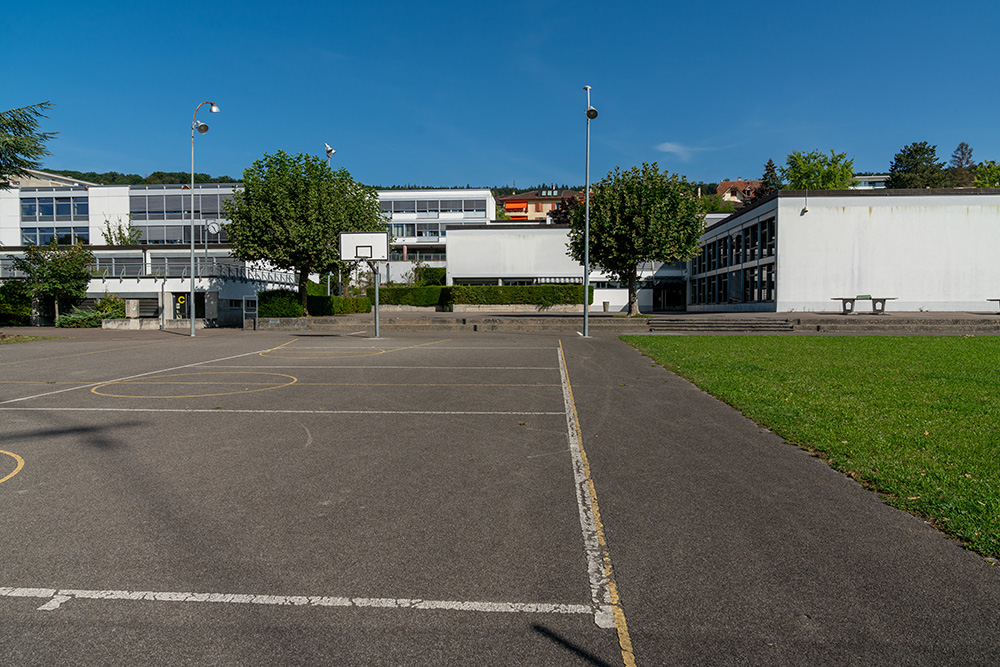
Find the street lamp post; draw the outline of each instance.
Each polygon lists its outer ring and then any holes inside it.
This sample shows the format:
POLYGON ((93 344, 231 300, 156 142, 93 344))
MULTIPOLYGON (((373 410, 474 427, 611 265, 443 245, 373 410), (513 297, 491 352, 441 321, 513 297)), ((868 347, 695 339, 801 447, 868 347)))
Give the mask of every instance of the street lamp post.
MULTIPOLYGON (((331 147, 328 143, 325 143, 325 151, 328 165, 328 169, 330 169, 332 156, 336 153, 336 150, 331 147)), ((327 296, 330 296, 330 288, 331 274, 329 271, 327 274, 327 288, 326 292, 327 296)), ((339 267, 338 272, 339 274, 339 267)))
POLYGON ((191 169, 190 196, 191 200, 190 211, 190 290, 188 312, 190 320, 190 336, 195 337, 195 246, 194 199, 194 147, 195 129, 201 134, 206 133, 209 128, 207 124, 197 121, 196 117, 199 109, 205 104, 209 104, 211 113, 218 113, 221 109, 213 102, 202 102, 197 106, 192 119, 191 132, 191 169))
POLYGON ((589 253, 589 211, 590 189, 589 171, 590 163, 590 121, 598 117, 598 111, 590 104, 590 92, 591 88, 588 84, 584 89, 587 94, 586 125, 586 155, 585 213, 584 246, 584 316, 583 337, 589 337, 589 276, 590 272, 589 253))

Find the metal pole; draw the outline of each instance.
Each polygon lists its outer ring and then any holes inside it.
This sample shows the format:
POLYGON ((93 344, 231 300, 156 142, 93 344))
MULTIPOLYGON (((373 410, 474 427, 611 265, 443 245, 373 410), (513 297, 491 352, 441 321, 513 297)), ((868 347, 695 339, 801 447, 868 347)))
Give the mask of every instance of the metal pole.
POLYGON ((375 338, 380 338, 379 305, 379 269, 377 260, 369 263, 374 275, 375 289, 375 302, 374 306, 375 324, 375 338))
MULTIPOLYGON (((586 128, 585 193, 585 218, 584 241, 584 273, 583 280, 584 292, 583 296, 584 302, 584 314, 583 337, 589 337, 589 275, 590 271, 589 258, 589 216, 590 184, 589 175, 590 153, 590 123, 592 112, 590 100, 590 86, 584 86, 587 96, 586 128)), ((596 109, 593 114, 596 118, 596 109)))
POLYGON ((190 292, 189 297, 188 312, 190 319, 190 336, 195 337, 195 322, 194 318, 195 310, 195 244, 194 221, 194 143, 197 112, 201 105, 200 103, 195 111, 192 121, 191 132, 191 177, 190 186, 191 190, 190 225, 190 292))

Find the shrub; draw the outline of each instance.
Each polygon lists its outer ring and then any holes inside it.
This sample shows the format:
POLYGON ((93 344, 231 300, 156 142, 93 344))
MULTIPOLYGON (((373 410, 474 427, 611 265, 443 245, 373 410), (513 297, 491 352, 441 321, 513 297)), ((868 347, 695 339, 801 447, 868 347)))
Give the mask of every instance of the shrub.
POLYGON ((110 293, 106 290, 104 296, 97 300, 95 307, 96 312, 103 314, 105 319, 121 319, 126 317, 125 299, 110 293))
MULTIPOLYGON (((450 300, 450 288, 439 286, 407 287, 402 286, 384 286, 379 288, 379 303, 387 305, 404 305, 428 307, 441 305, 445 306, 450 300)), ((369 300, 374 304, 374 288, 369 288, 366 293, 369 300)))
POLYGON ((434 267, 419 265, 414 270, 414 284, 417 286, 443 286, 446 282, 446 267, 434 267))
MULTIPOLYGON (((565 284, 548 285, 503 286, 489 285, 456 285, 451 287, 451 303, 490 305, 523 304, 535 305, 542 308, 565 304, 572 305, 583 304, 583 285, 565 284)), ((593 288, 591 288, 591 300, 593 296, 593 288)))
POLYGON ((258 293, 258 318, 291 318, 302 317, 305 311, 301 303, 297 292, 289 289, 279 289, 275 290, 268 290, 258 293))
POLYGON ((31 316, 31 298, 27 288, 23 281, 11 280, 0 285, 0 324, 19 325, 29 325, 31 316))
MULTIPOLYGON (((110 318, 107 314, 96 311, 89 311, 74 307, 72 312, 60 315, 56 320, 55 326, 65 328, 96 328, 101 327, 103 319, 110 318)), ((120 316, 124 317, 124 308, 120 316)))
POLYGON ((308 300, 308 309, 311 316, 321 316, 370 312, 372 308, 372 302, 366 297, 355 297, 319 296, 309 295, 308 300))

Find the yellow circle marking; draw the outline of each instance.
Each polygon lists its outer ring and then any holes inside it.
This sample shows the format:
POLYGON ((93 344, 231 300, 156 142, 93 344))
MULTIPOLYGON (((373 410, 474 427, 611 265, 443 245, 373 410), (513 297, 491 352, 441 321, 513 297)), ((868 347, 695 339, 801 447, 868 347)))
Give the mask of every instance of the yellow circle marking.
POLYGON ((3 478, 0 478, 0 484, 11 478, 20 472, 24 465, 24 460, 18 455, 8 451, 0 450, 0 454, 4 454, 13 458, 17 464, 14 470, 3 478))
POLYGON ((263 372, 238 372, 214 372, 162 375, 155 378, 145 378, 141 380, 110 382, 92 388, 91 392, 97 395, 122 398, 153 398, 157 399, 178 398, 189 398, 231 395, 266 391, 286 387, 298 382, 298 378, 286 374, 263 372), (206 375, 266 375, 289 379, 290 381, 280 384, 253 389, 244 389, 236 391, 180 395, 157 395, 153 396, 131 395, 125 395, 106 393, 98 390, 115 385, 160 384, 184 384, 188 385, 199 384, 238 384, 245 387, 249 384, 261 384, 259 383, 202 382, 196 380, 179 382, 158 382, 158 378, 187 377, 200 377, 206 375))

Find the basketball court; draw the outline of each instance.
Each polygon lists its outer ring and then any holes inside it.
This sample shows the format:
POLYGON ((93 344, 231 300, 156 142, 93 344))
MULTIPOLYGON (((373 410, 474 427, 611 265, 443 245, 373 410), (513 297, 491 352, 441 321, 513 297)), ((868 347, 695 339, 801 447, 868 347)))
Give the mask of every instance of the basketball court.
POLYGON ((148 342, 63 343, 6 346, 0 359, 0 496, 5 507, 0 584, 0 628, 9 640, 6 657, 42 662, 79 649, 78 660, 139 660, 142 654, 204 660, 340 661, 407 663, 463 662, 573 664, 581 659, 621 665, 629 656, 627 627, 616 593, 579 427, 562 342, 550 336, 463 338, 413 335, 376 339, 350 336, 234 334, 193 339, 148 337, 148 342), (191 639, 177 647, 178 631, 191 639))
POLYGON ((65 339, 0 347, 0 664, 488 664, 493 665, 768 664, 996 664, 1000 658, 1000 569, 949 540, 919 519, 889 507, 876 495, 612 338, 544 334, 410 333, 381 337, 207 330, 194 338, 162 332, 86 332, 65 339))

